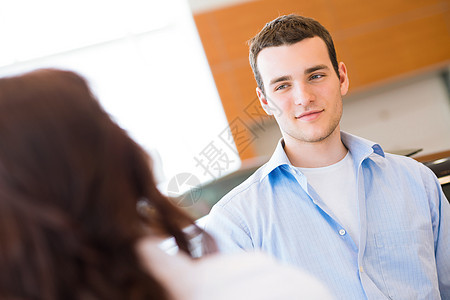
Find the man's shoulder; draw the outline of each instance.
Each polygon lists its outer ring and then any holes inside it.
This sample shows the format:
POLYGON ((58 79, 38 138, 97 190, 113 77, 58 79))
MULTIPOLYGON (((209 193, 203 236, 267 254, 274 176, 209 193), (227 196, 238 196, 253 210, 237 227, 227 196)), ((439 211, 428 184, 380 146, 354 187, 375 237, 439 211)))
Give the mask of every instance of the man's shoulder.
POLYGON ((391 170, 395 170, 396 172, 401 174, 406 177, 413 176, 413 177, 417 176, 423 180, 428 181, 435 181, 435 176, 432 170, 427 166, 411 157, 389 153, 385 153, 385 158, 380 160, 385 160, 386 163, 389 164, 391 170))
POLYGON ((215 205, 223 207, 244 202, 245 201, 252 201, 255 197, 255 195, 260 193, 260 189, 266 185, 265 176, 264 169, 265 171, 266 163, 260 167, 251 175, 245 180, 234 188, 219 200, 215 205))
POLYGON ((407 156, 389 153, 385 153, 385 157, 389 163, 391 163, 397 165, 402 165, 406 167, 415 169, 419 170, 426 169, 427 167, 418 161, 413 158, 407 156))

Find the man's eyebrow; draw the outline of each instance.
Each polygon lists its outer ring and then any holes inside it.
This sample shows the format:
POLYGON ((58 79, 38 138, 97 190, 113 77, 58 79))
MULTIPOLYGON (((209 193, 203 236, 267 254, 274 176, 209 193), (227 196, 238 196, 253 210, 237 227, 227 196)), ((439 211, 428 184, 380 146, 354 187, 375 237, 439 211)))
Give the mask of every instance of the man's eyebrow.
POLYGON ((309 74, 318 70, 329 69, 328 66, 321 64, 323 65, 318 65, 311 67, 307 69, 305 69, 304 74, 309 74))
POLYGON ((279 82, 291 80, 293 78, 290 76, 280 76, 282 77, 278 77, 273 79, 269 82, 269 85, 272 85, 279 82))
MULTIPOLYGON (((330 68, 326 65, 322 64, 320 65, 318 65, 305 69, 304 73, 305 75, 308 74, 312 73, 318 70, 327 70, 330 68)), ((276 77, 269 82, 269 85, 271 85, 275 84, 279 82, 292 80, 292 77, 288 75, 284 76, 276 77)))

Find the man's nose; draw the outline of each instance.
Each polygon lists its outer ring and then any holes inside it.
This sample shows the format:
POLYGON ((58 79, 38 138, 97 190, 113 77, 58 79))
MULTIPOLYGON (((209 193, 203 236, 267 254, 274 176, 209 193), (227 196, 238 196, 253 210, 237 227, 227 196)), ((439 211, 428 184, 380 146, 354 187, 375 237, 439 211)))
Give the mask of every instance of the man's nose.
POLYGON ((296 84, 294 87, 294 93, 293 95, 294 99, 294 103, 297 105, 301 105, 306 106, 311 102, 315 100, 315 97, 311 87, 305 84, 296 84))

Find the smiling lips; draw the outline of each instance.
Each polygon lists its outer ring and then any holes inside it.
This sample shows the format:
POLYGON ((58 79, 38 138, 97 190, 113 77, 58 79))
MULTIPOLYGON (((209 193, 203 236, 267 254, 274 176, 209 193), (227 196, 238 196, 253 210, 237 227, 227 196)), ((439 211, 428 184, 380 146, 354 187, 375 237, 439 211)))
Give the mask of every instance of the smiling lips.
POLYGON ((304 112, 296 117, 296 119, 304 121, 312 121, 318 118, 320 115, 324 110, 323 109, 321 110, 313 110, 304 112))

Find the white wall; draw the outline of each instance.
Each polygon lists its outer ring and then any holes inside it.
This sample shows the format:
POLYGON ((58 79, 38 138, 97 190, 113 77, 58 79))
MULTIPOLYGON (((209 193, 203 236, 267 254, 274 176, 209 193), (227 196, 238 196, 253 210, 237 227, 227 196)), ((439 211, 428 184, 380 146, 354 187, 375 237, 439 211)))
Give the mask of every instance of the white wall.
POLYGON ((344 98, 344 113, 341 125, 341 129, 377 142, 388 152, 397 150, 413 148, 424 148, 418 155, 422 155, 450 149, 450 100, 443 78, 437 73, 426 76, 423 76, 376 89, 367 93, 344 98))

